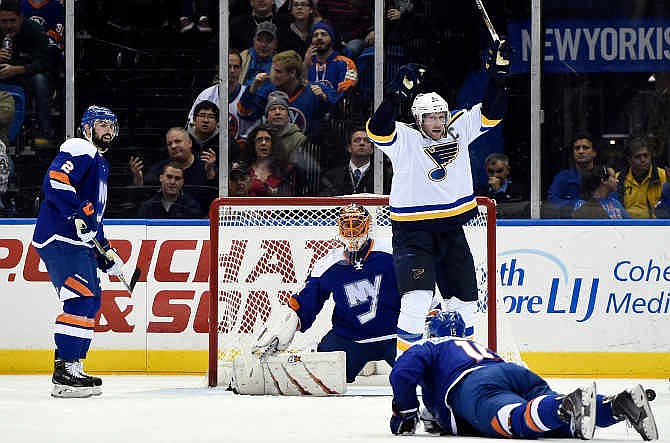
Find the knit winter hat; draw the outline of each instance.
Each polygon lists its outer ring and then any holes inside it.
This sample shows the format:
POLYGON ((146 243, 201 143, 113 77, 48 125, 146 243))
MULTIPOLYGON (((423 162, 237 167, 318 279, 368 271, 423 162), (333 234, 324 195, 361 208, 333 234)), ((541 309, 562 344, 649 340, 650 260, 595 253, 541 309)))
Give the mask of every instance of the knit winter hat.
POLYGON ((287 109, 289 108, 289 103, 288 105, 289 98, 286 92, 276 90, 271 92, 268 96, 267 103, 265 109, 266 116, 269 110, 273 106, 281 106, 287 109))
POLYGON ((315 31, 319 29, 325 30, 330 36, 334 44, 336 41, 335 35, 335 31, 332 25, 326 21, 321 21, 317 23, 313 25, 313 26, 311 31, 313 35, 315 31))

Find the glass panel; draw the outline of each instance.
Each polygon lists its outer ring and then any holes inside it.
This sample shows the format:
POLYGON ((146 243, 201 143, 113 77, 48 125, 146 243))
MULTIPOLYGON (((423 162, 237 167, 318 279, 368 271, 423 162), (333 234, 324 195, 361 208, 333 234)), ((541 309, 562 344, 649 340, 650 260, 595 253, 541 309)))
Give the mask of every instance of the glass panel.
POLYGON ((628 213, 635 218, 654 217, 654 207, 659 201, 666 171, 655 166, 666 167, 668 158, 667 141, 668 98, 667 94, 668 48, 669 42, 667 8, 664 2, 644 1, 609 1, 605 0, 579 1, 544 1, 544 44, 543 107, 545 111, 542 154, 543 194, 547 199, 543 206, 542 217, 572 218, 575 204, 589 203, 578 213, 578 217, 618 218, 623 214, 617 202, 622 202, 628 213), (631 168, 635 174, 619 180, 619 184, 602 168, 593 168, 594 164, 611 168, 626 175, 631 168), (641 153, 655 155, 654 163, 629 161, 627 153, 632 148, 632 158, 641 153))

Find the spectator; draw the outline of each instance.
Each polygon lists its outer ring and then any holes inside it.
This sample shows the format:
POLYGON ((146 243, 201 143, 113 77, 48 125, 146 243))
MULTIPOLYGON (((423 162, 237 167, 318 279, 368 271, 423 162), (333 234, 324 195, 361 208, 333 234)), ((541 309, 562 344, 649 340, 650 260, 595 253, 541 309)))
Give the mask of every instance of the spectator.
POLYGON ((334 104, 341 99, 344 94, 357 84, 358 76, 356 66, 352 60, 340 54, 333 49, 335 38, 334 30, 331 24, 326 21, 321 21, 312 27, 312 43, 305 54, 304 65, 308 73, 308 80, 317 85, 325 84, 337 92, 330 104, 334 104))
POLYGON ((179 26, 179 32, 184 33, 189 31, 196 27, 199 32, 207 33, 212 32, 209 16, 214 10, 212 2, 208 0, 191 0, 182 0, 181 14, 179 26), (197 17, 197 24, 194 25, 194 18, 197 17))
POLYGON ((232 162, 230 170, 228 191, 230 197, 249 197, 249 189, 250 181, 248 164, 242 160, 238 162, 232 162))
POLYGON ((238 104, 239 114, 244 118, 252 121, 259 120, 263 114, 269 92, 266 93, 259 88, 270 80, 272 84, 272 90, 276 89, 285 92, 289 97, 289 120, 298 126, 308 137, 318 134, 320 122, 330 108, 330 104, 334 98, 335 90, 324 85, 317 85, 303 80, 303 58, 293 50, 278 53, 274 56, 270 75, 261 72, 243 94, 238 104))
POLYGON ((51 67, 54 74, 63 66, 65 44, 64 35, 65 9, 62 1, 54 0, 21 0, 20 5, 23 17, 37 22, 44 30, 48 40, 49 65, 51 67))
POLYGON ((10 37, 12 49, 0 48, 0 82, 21 86, 35 97, 37 118, 39 123, 39 131, 34 141, 35 147, 47 147, 51 145, 52 132, 50 118, 51 106, 50 99, 51 95, 49 86, 48 71, 48 44, 46 34, 39 24, 31 20, 24 20, 17 0, 3 0, 0 4, 0 30, 3 38, 10 37))
POLYGON ((361 53, 366 43, 372 40, 373 30, 373 18, 372 2, 368 0, 319 0, 318 5, 319 10, 323 18, 329 20, 334 26, 341 38, 342 43, 344 46, 343 53, 352 59, 356 59, 361 53))
POLYGON ((274 12, 272 0, 249 0, 251 7, 251 13, 233 17, 230 21, 230 46, 236 48, 242 48, 247 46, 254 37, 258 24, 265 22, 270 22, 279 27, 284 19, 280 19, 274 12))
POLYGON ((216 161, 216 153, 212 151, 205 151, 196 157, 192 151, 192 141, 187 131, 180 127, 171 127, 166 134, 166 143, 169 158, 152 165, 145 176, 143 172, 144 166, 141 158, 134 156, 130 158, 129 165, 133 180, 133 184, 137 186, 158 184, 160 175, 165 165, 171 162, 183 171, 184 185, 189 186, 217 186, 216 161))
POLYGON ((485 160, 485 167, 488 177, 488 184, 479 187, 477 191, 477 195, 484 196, 494 199, 499 203, 502 202, 519 201, 527 199, 526 191, 511 181, 510 174, 511 170, 508 156, 501 153, 492 153, 487 156, 485 160))
POLYGON ((617 192, 620 200, 631 218, 655 218, 654 210, 661 198, 663 184, 667 182, 667 176, 665 170, 656 166, 653 157, 653 153, 646 139, 639 138, 634 140, 626 147, 625 154, 629 165, 617 174, 618 181, 617 192))
POLYGON ((15 113, 15 101, 12 95, 5 91, 0 91, 0 139, 5 145, 9 145, 10 141, 10 128, 11 128, 15 113))
POLYGON ((274 140, 268 126, 260 125, 251 131, 248 138, 248 146, 250 150, 250 173, 251 181, 249 187, 249 195, 255 197, 262 197, 286 195, 292 195, 291 188, 291 183, 288 179, 288 171, 281 170, 278 163, 273 157, 273 152, 274 140))
POLYGON ((591 173, 584 174, 582 181, 582 194, 584 199, 581 199, 576 202, 572 218, 579 219, 617 219, 630 218, 620 201, 616 199, 614 194, 617 188, 618 181, 614 169, 610 167, 599 165, 595 165, 591 173))
POLYGON ((290 2, 291 6, 290 14, 293 20, 282 23, 279 29, 279 38, 282 50, 294 50, 300 54, 305 54, 307 49, 311 42, 312 38, 312 27, 321 20, 319 13, 314 4, 313 0, 294 0, 290 2))
POLYGON ((155 219, 201 218, 203 215, 198 202, 186 193, 183 192, 184 180, 184 174, 176 162, 171 162, 165 164, 159 177, 160 185, 160 191, 154 196, 142 204, 139 209, 138 214, 138 218, 155 219))
POLYGON ((662 186, 662 191, 660 200, 655 209, 655 214, 657 218, 664 219, 670 219, 670 183, 665 182, 662 186))
POLYGON ((196 105, 194 109, 194 124, 188 127, 188 132, 192 141, 193 150, 196 154, 205 152, 209 150, 219 154, 219 139, 218 135, 219 109, 217 105, 210 101, 204 100, 196 105))
MULTIPOLYGON (((229 133, 231 139, 239 142, 245 138, 250 128, 250 124, 245 120, 240 119, 238 114, 237 103, 246 87, 240 84, 240 77, 242 61, 239 51, 232 49, 229 52, 228 75, 229 111, 229 133)), ((219 83, 217 79, 215 84, 203 90, 195 100, 188 117, 189 125, 193 125, 193 116, 195 107, 200 101, 208 100, 219 107, 219 83)), ((239 156, 239 152, 235 154, 231 153, 231 157, 239 156)))
POLYGON ((590 137, 586 135, 579 135, 574 140, 572 144, 572 164, 570 168, 558 172, 554 178, 548 191, 548 202, 563 207, 569 207, 571 211, 581 194, 581 183, 583 175, 590 172, 593 168, 597 152, 590 137))
POLYGON ((270 22, 261 22, 257 27, 252 42, 252 47, 241 52, 242 65, 240 76, 242 84, 248 87, 254 80, 259 73, 265 73, 269 75, 272 63, 272 57, 276 52, 278 43, 277 38, 277 26, 270 22))
POLYGON ((307 138, 294 123, 289 122, 289 97, 284 91, 274 91, 269 94, 266 109, 266 117, 267 125, 274 138, 276 145, 274 152, 274 156, 280 165, 287 165, 291 162, 295 164, 297 152, 302 151, 307 142, 307 138))
POLYGON ((337 167, 329 170, 322 176, 319 194, 325 196, 347 195, 361 193, 374 193, 374 173, 372 165, 373 146, 369 139, 365 130, 363 127, 355 127, 349 135, 346 150, 349 155, 349 161, 346 165, 337 167))

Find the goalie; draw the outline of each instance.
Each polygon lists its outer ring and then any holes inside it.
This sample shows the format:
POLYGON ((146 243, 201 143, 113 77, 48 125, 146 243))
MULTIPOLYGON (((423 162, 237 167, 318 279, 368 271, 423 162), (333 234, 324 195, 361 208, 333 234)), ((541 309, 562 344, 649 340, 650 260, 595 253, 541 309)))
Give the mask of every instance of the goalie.
POLYGON ((288 348, 296 331, 306 332, 312 325, 327 300, 332 295, 335 305, 332 317, 332 329, 322 338, 317 348, 318 352, 342 351, 346 352, 346 382, 351 383, 368 361, 384 360, 393 366, 396 354, 396 328, 400 306, 400 297, 397 287, 390 244, 383 240, 376 240, 369 237, 370 215, 364 207, 358 204, 351 204, 341 208, 338 217, 339 238, 345 246, 333 250, 316 262, 302 290, 290 297, 288 306, 282 305, 272 311, 264 328, 259 334, 255 349, 263 355, 288 348))

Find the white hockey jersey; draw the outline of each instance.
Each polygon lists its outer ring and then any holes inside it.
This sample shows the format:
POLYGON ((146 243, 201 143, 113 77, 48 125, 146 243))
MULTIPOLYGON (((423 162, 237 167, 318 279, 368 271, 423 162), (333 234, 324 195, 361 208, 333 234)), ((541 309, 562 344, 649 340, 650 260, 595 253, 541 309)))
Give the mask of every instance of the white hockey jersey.
POLYGON ((418 130, 400 122, 396 122, 394 131, 389 136, 377 136, 370 131, 368 120, 367 133, 371 141, 388 156, 392 163, 394 172, 389 202, 391 219, 400 222, 409 222, 427 220, 446 219, 463 214, 477 206, 473 188, 468 147, 471 142, 488 130, 498 124, 501 120, 490 120, 481 114, 481 103, 468 110, 460 110, 452 112, 446 137, 437 141, 423 136, 418 130))

